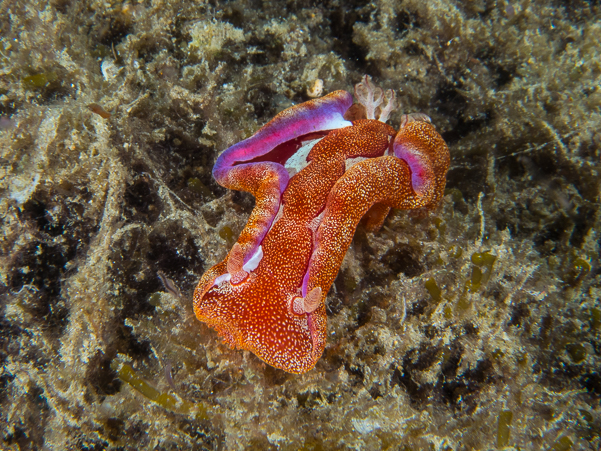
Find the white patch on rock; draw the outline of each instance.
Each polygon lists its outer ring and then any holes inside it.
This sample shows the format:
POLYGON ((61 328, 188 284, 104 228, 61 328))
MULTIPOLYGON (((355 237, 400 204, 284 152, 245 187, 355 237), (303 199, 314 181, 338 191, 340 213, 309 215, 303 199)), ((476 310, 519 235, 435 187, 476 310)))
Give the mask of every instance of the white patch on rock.
POLYGON ((352 418, 351 422, 356 431, 362 434, 367 434, 373 432, 373 431, 381 428, 380 424, 376 420, 366 419, 358 419, 352 418))
POLYGON ((10 197, 20 204, 25 203, 30 197, 37 187, 47 164, 49 147, 56 138, 61 113, 61 109, 48 109, 46 114, 37 131, 37 136, 35 144, 35 150, 27 162, 23 165, 24 169, 22 173, 13 176, 9 183, 10 197))
POLYGON ((229 23, 215 20, 202 20, 193 24, 189 30, 192 40, 188 45, 188 49, 190 53, 201 56, 206 56, 220 51, 228 40, 234 42, 244 42, 244 34, 243 30, 235 27, 229 23))
POLYGON ((106 81, 110 81, 116 78, 123 68, 118 67, 112 59, 107 58, 102 61, 101 66, 101 70, 103 77, 106 81))

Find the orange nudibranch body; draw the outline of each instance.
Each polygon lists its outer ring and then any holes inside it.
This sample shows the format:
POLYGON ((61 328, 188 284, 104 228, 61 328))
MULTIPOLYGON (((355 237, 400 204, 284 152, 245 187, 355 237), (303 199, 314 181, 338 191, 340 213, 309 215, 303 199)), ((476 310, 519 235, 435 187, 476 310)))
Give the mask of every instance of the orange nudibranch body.
POLYGON ((394 93, 376 88, 367 76, 354 90, 362 108, 358 119, 350 93, 338 91, 283 111, 251 137, 231 147, 221 154, 213 171, 216 180, 225 187, 251 192, 256 198, 256 204, 245 228, 226 258, 203 275, 194 293, 194 309, 198 319, 213 327, 232 347, 249 350, 270 365, 292 373, 303 373, 313 368, 325 349, 327 324, 325 301, 326 295, 336 276, 359 221, 370 210, 368 228, 379 229, 391 208, 410 209, 435 206, 442 198, 450 159, 447 145, 424 114, 404 115, 398 132, 384 122, 394 107, 394 93), (355 117, 352 123, 344 117, 355 117))

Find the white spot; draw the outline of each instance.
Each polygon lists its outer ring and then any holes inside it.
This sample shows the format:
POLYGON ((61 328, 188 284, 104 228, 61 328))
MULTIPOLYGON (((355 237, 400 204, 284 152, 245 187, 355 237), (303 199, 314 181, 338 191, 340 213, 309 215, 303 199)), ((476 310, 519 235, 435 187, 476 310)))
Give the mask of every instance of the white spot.
POLYGON ((320 97, 323 93, 323 87, 324 85, 323 80, 319 79, 315 79, 317 80, 314 80, 311 86, 307 88, 307 95, 312 98, 320 97))
POLYGON ((272 433, 267 436, 269 442, 274 445, 277 445, 281 442, 286 442, 290 441, 286 438, 288 437, 283 436, 276 432, 277 433, 272 433))
POLYGON ((352 418, 351 422, 356 431, 362 434, 366 434, 378 429, 380 429, 380 425, 377 421, 369 419, 361 419, 363 420, 352 418))
POLYGON ((35 144, 35 150, 21 161, 24 170, 9 179, 10 197, 21 204, 27 201, 36 189, 42 177, 42 175, 47 165, 49 149, 56 137, 60 117, 62 113, 59 109, 49 109, 41 123, 37 129, 37 136, 35 144))
POLYGON ((262 246, 259 245, 257 249, 253 255, 248 262, 243 265, 242 269, 247 272, 250 272, 256 269, 263 257, 263 255, 262 246))
POLYGON ((103 77, 106 81, 110 81, 117 77, 123 68, 119 68, 112 59, 106 59, 102 60, 101 66, 101 70, 103 77))
POLYGON ((304 142, 302 146, 287 160, 284 166, 287 171, 291 177, 302 170, 308 165, 307 158, 308 155, 311 150, 322 138, 318 138, 320 139, 316 139, 304 142))
POLYGON ((15 200, 20 204, 25 203, 30 197, 33 192, 36 188, 39 182, 40 178, 40 172, 35 172, 30 179, 22 177, 20 178, 15 178, 12 180, 10 197, 15 200))

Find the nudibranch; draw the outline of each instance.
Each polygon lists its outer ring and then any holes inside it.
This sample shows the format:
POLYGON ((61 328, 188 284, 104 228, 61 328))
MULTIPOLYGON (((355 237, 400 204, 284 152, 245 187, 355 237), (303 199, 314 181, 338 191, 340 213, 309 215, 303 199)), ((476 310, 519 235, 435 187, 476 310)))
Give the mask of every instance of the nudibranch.
POLYGON ((250 137, 225 150, 216 161, 213 172, 216 181, 227 188, 250 192, 256 199, 256 204, 243 231, 225 259, 208 270, 202 277, 194 293, 194 310, 198 319, 214 329, 231 347, 249 350, 268 364, 291 373, 303 373, 313 368, 325 349, 327 324, 325 298, 334 280, 360 220, 367 214, 366 228, 377 231, 392 208, 404 209, 433 208, 442 198, 450 159, 448 147, 427 116, 419 113, 402 116, 399 132, 385 123, 395 106, 394 91, 381 91, 367 76, 354 88, 358 103, 353 105, 352 95, 345 91, 338 91, 284 110, 250 137))

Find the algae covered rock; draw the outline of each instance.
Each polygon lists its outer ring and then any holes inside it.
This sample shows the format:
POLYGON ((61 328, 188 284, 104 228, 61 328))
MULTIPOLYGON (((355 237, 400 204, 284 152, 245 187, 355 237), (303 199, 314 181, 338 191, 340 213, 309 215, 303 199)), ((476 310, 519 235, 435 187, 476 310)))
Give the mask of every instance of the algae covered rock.
POLYGON ((0 443, 2 449, 399 449, 599 449, 601 431, 599 212, 601 57, 598 42, 601 12, 597 2, 459 1, 251 1, 246 8, 237 3, 164 0, 122 2, 7 0, 0 21, 0 443), (307 87, 321 79, 323 92, 351 88, 367 73, 382 87, 395 89, 401 105, 388 122, 397 127, 402 113, 427 113, 450 146, 452 160, 445 198, 439 210, 410 214, 394 211, 377 234, 360 226, 328 298, 328 345, 315 370, 299 377, 266 366, 251 354, 229 348, 192 314, 191 293, 203 272, 225 256, 254 206, 251 196, 223 189, 210 174, 220 151, 250 135, 284 108, 308 100, 307 87))

